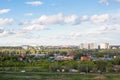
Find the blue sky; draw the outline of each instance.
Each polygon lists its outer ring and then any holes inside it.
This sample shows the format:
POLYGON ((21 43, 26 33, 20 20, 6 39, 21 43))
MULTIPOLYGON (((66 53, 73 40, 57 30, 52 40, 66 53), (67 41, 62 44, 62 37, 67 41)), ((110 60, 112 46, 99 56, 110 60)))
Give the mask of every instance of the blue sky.
POLYGON ((81 43, 102 43, 107 42, 111 44, 120 44, 119 36, 120 34, 120 0, 1 0, 0 3, 0 46, 6 46, 33 45, 78 45, 81 43))

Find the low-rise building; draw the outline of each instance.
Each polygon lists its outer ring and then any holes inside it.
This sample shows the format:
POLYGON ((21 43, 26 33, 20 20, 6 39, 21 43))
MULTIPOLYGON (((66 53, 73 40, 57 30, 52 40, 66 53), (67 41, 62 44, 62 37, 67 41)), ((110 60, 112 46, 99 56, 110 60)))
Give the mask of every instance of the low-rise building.
POLYGON ((120 45, 110 45, 110 49, 120 49, 120 45))
POLYGON ((69 56, 58 56, 54 58, 56 59, 54 60, 73 60, 73 57, 69 56))
POLYGON ((82 61, 86 60, 90 60, 90 56, 83 56, 79 59, 82 61))

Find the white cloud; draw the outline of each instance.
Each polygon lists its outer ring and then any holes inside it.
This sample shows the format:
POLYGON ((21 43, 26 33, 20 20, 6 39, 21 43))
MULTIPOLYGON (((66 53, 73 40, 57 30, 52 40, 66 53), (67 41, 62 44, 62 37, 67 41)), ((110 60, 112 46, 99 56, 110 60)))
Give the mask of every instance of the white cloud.
POLYGON ((120 2, 120 0, 116 0, 114 1, 120 2))
POLYGON ((42 2, 38 1, 34 1, 30 2, 24 2, 27 4, 35 6, 39 6, 43 4, 42 2))
POLYGON ((105 36, 109 36, 106 38, 111 38, 112 36, 110 35, 114 35, 117 34, 120 30, 120 25, 114 24, 115 25, 111 25, 105 24, 107 25, 100 24, 102 25, 97 25, 97 27, 91 27, 93 28, 90 27, 84 30, 85 29, 79 29, 68 34, 63 35, 61 36, 65 36, 61 38, 70 39, 74 39, 75 40, 83 38, 91 38, 89 39, 95 38, 99 38, 103 39, 107 37, 105 36))
POLYGON ((115 33, 119 31, 120 29, 120 25, 110 25, 106 24, 108 25, 100 25, 95 28, 90 29, 86 29, 86 31, 84 31, 82 35, 86 36, 84 35, 96 37, 97 38, 99 36, 109 34, 110 35, 115 32, 115 33))
POLYGON ((23 30, 28 31, 40 30, 44 30, 46 28, 42 25, 34 24, 35 25, 31 25, 27 27, 24 27, 23 30))
POLYGON ((109 15, 107 14, 98 15, 94 15, 90 17, 89 17, 86 15, 82 16, 81 18, 75 15, 68 15, 66 16, 61 13, 58 14, 54 15, 43 15, 38 18, 31 20, 28 21, 28 20, 22 22, 21 24, 25 26, 29 26, 28 27, 24 27, 24 30, 32 31, 35 30, 44 30, 45 28, 46 27, 52 25, 60 24, 59 25, 63 24, 61 25, 66 24, 74 24, 78 22, 79 20, 79 25, 81 21, 82 22, 87 21, 87 22, 96 24, 97 22, 97 24, 104 23, 110 19, 109 15))
POLYGON ((40 17, 39 18, 28 21, 27 20, 22 22, 23 23, 19 23, 25 26, 23 29, 23 30, 28 31, 45 30, 50 29, 45 27, 47 27, 51 25, 56 25, 57 24, 61 25, 66 24, 72 24, 76 23, 76 22, 78 18, 76 15, 72 15, 64 16, 64 15, 60 13, 58 14, 54 15, 50 15, 46 16, 48 15, 43 15, 40 17))
POLYGON ((25 16, 33 16, 33 13, 26 13, 25 16))
MULTIPOLYGON (((67 33, 63 35, 59 36, 59 35, 55 38, 58 40, 81 40, 81 38, 83 42, 85 38, 86 40, 86 41, 91 39, 92 41, 94 37, 95 38, 98 38, 102 40, 104 40, 109 33, 109 35, 113 34, 111 33, 116 34, 120 29, 119 25, 112 23, 115 20, 116 23, 116 17, 111 18, 113 17, 111 16, 115 16, 115 14, 113 15, 106 14, 96 15, 89 16, 85 15, 81 17, 81 18, 75 15, 68 15, 66 16, 60 13, 59 14, 53 15, 44 15, 36 19, 34 19, 30 21, 24 21, 24 26, 28 26, 29 27, 24 27, 23 30, 27 31, 25 32, 30 31, 43 30, 47 27, 46 26, 58 24, 67 24, 76 23, 77 20, 80 20, 84 22, 85 21, 87 21, 87 24, 85 23, 83 23, 76 26, 81 26, 81 29, 79 30, 74 31, 73 29, 73 33, 69 33, 69 34, 67 33), (86 27, 87 28, 82 28, 82 27, 86 27), (97 27, 96 25, 97 22, 97 27), (110 23, 112 24, 107 24, 110 23), (85 24, 87 25, 83 25, 84 24, 85 24)), ((117 19, 118 23, 120 19, 117 15, 117 19)), ((111 38, 110 35, 107 39, 111 38)))
POLYGON ((63 21, 63 17, 64 19, 63 14, 60 13, 60 14, 48 16, 44 15, 37 19, 32 21, 34 23, 36 23, 45 25, 58 24, 62 23, 63 21))
POLYGON ((0 34, 0 37, 7 37, 11 35, 14 35, 15 33, 3 30, 0 34))
POLYGON ((120 25, 113 24, 115 25, 105 25, 98 29, 97 31, 105 32, 118 31, 120 30, 120 25))
POLYGON ((89 19, 87 15, 85 15, 81 17, 81 21, 87 21, 89 19))
POLYGON ((99 0, 99 3, 102 3, 107 5, 108 6, 109 5, 109 1, 107 0, 99 0))
POLYGON ((31 25, 35 24, 46 25, 51 25, 60 24, 64 24, 71 23, 69 24, 74 23, 75 23, 78 18, 76 15, 74 15, 64 16, 63 14, 59 13, 59 14, 47 16, 48 15, 44 15, 36 19, 34 19, 30 21, 23 21, 22 24, 24 25, 29 24, 33 24, 31 25))
POLYGON ((2 31, 0 34, 0 37, 4 37, 8 35, 6 31, 2 31))
POLYGON ((91 16, 91 19, 90 19, 92 23, 102 23, 108 21, 110 17, 108 14, 104 14, 100 15, 95 15, 91 16))
POLYGON ((0 12, 0 14, 4 14, 10 12, 12 10, 8 9, 1 9, 0 12))
POLYGON ((65 23, 72 23, 76 22, 76 21, 78 17, 75 15, 71 15, 64 18, 64 20, 65 23))
POLYGON ((14 19, 12 18, 0 18, 0 26, 1 26, 13 23, 14 21, 14 19))
POLYGON ((4 37, 2 38, 6 37, 13 38, 21 38, 19 37, 25 38, 29 36, 30 36, 30 32, 29 35, 26 31, 20 30, 10 30, 0 29, 0 37, 4 37))

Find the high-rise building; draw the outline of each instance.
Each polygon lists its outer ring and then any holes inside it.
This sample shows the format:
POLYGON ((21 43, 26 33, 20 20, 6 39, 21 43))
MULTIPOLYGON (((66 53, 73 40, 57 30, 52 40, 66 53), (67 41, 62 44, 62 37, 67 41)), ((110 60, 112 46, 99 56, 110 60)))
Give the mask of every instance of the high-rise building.
POLYGON ((80 45, 80 49, 98 49, 98 45, 95 43, 81 43, 80 45))
POLYGON ((98 45, 95 43, 89 43, 88 45, 89 49, 98 49, 98 45))
POLYGON ((86 43, 81 43, 80 45, 80 49, 88 49, 88 44, 86 43))
POLYGON ((109 49, 109 43, 103 43, 101 44, 100 45, 100 49, 109 49))

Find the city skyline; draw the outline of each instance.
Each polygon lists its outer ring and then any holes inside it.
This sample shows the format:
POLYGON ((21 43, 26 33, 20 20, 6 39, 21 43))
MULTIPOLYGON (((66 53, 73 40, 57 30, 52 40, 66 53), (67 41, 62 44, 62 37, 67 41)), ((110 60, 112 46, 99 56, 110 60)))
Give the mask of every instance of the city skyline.
POLYGON ((25 45, 78 45, 81 43, 107 43, 105 42, 112 44, 120 44, 119 36, 120 34, 120 0, 83 0, 54 0, 1 0, 0 7, 0 46, 9 46, 16 45, 14 46, 25 45))

